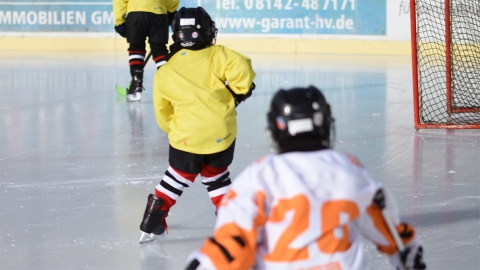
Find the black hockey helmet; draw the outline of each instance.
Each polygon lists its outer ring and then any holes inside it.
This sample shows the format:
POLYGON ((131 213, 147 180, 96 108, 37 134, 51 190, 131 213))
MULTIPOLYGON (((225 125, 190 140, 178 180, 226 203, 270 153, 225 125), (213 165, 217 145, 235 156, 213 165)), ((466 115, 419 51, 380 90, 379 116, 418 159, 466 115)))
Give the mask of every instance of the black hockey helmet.
POLYGON ((175 43, 179 44, 183 47, 188 48, 194 46, 198 48, 198 43, 202 44, 204 48, 213 45, 217 34, 218 29, 215 27, 215 23, 204 8, 200 7, 194 8, 187 8, 183 7, 177 11, 175 18, 172 23, 172 31, 173 33, 172 38, 175 43))
POLYGON ((318 146, 322 148, 328 148, 332 147, 333 135, 333 119, 331 115, 330 107, 320 90, 312 86, 305 88, 295 88, 288 90, 279 90, 274 96, 271 102, 270 109, 267 115, 268 129, 271 139, 277 152, 284 152, 286 148, 294 144, 297 146, 301 145, 306 146, 301 149, 308 150, 309 146, 318 146))

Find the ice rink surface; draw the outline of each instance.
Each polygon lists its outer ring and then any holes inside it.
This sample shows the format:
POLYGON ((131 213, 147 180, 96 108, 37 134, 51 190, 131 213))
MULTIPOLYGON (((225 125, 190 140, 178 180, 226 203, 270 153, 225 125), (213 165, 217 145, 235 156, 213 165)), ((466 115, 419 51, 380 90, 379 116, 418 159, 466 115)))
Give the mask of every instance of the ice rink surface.
MULTIPOLYGON (((189 254, 201 245, 204 238, 210 235, 215 221, 214 208, 209 199, 205 187, 198 181, 182 195, 167 219, 169 234, 153 243, 138 245, 139 227, 148 194, 152 192, 168 166, 168 139, 157 126, 152 106, 152 81, 155 68, 151 61, 146 68, 143 101, 130 103, 115 93, 115 83, 125 86, 129 80, 127 52, 30 52, 0 51, 0 269, 182 269, 189 254)), ((425 248, 425 260, 429 269, 480 269, 480 130, 414 130, 413 125, 411 66, 409 57, 247 53, 257 74, 255 91, 252 97, 237 109, 239 130, 234 162, 230 168, 233 178, 253 160, 271 152, 265 133, 265 116, 271 96, 277 89, 313 85, 321 88, 332 106, 336 124, 336 148, 354 154, 372 171, 373 175, 388 186, 398 202, 402 218, 415 226, 425 248)), ((374 246, 366 242, 365 248, 373 269, 390 269, 384 256, 378 254, 374 246)))

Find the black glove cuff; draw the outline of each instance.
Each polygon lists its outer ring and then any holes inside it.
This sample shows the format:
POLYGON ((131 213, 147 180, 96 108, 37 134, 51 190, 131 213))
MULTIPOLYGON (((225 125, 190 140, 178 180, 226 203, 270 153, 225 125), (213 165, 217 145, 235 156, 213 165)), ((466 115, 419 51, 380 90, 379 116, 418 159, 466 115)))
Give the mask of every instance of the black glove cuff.
POLYGON ((126 36, 125 23, 122 24, 114 27, 115 31, 121 36, 125 38, 126 38, 126 36))

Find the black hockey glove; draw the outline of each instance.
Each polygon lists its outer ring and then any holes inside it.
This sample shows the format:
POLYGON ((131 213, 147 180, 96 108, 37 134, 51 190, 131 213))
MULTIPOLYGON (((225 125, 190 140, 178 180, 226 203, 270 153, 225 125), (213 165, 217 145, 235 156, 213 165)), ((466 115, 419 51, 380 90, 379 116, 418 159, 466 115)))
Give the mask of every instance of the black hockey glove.
POLYGON ((169 25, 171 25, 173 21, 175 18, 177 11, 173 11, 175 12, 167 12, 168 20, 169 25))
MULTIPOLYGON (((415 254, 411 252, 411 248, 410 247, 406 248, 404 252, 402 252, 401 257, 401 259, 405 266, 408 270, 422 270, 426 269, 426 265, 423 261, 423 250, 422 246, 419 246, 416 250, 415 254)), ((398 266, 397 269, 399 269, 398 266)))
POLYGON ((114 27, 115 31, 121 36, 125 38, 126 38, 126 36, 125 23, 122 24, 114 27))
POLYGON ((185 269, 186 270, 194 270, 199 269, 200 263, 197 259, 194 259, 194 261, 193 259, 185 269))
POLYGON ((245 95, 237 94, 231 90, 228 86, 228 85, 226 86, 227 88, 232 94, 235 100, 235 107, 236 107, 242 102, 249 98, 252 94, 253 90, 257 87, 256 86, 252 81, 252 84, 249 90, 245 95))
POLYGON ((403 241, 409 242, 405 248, 400 254, 400 258, 403 264, 407 269, 412 270, 422 270, 426 269, 426 265, 423 261, 423 247, 416 241, 410 241, 414 234, 413 228, 409 224, 401 222, 397 227, 397 230, 400 236, 403 241))

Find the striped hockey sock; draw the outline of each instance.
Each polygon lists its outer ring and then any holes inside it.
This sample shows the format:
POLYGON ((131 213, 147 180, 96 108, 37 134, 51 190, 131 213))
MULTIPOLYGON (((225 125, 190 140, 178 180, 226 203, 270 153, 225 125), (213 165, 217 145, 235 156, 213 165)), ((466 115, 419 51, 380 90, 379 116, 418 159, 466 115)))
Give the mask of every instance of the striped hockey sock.
POLYGON ((156 68, 158 69, 167 62, 165 60, 166 55, 161 55, 156 57, 155 56, 154 60, 156 64, 156 68))
POLYGON ((217 210, 224 195, 228 189, 231 184, 231 180, 229 174, 228 167, 218 168, 207 165, 202 165, 201 173, 202 179, 202 183, 207 186, 207 190, 210 198, 217 210))
POLYGON ((128 50, 129 54, 129 58, 130 72, 132 77, 136 76, 135 75, 135 71, 138 70, 143 70, 144 66, 145 63, 144 63, 146 51, 144 50, 128 50))
POLYGON ((184 188, 189 187, 194 181, 197 175, 198 174, 180 172, 175 170, 170 166, 165 173, 162 179, 155 189, 155 195, 165 201, 160 210, 163 211, 168 211, 176 202, 183 192, 184 188))

